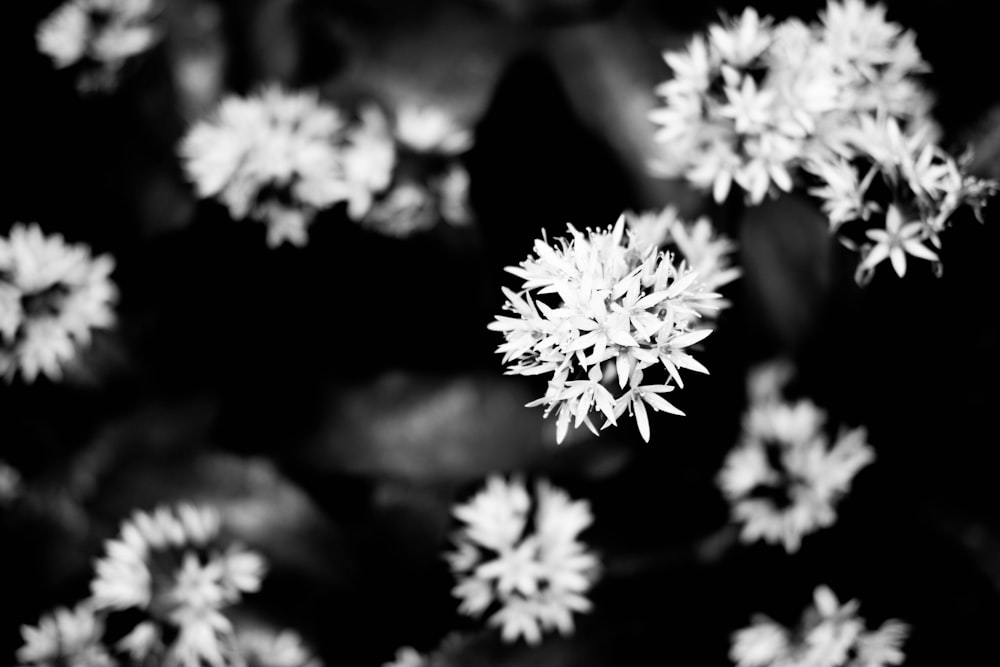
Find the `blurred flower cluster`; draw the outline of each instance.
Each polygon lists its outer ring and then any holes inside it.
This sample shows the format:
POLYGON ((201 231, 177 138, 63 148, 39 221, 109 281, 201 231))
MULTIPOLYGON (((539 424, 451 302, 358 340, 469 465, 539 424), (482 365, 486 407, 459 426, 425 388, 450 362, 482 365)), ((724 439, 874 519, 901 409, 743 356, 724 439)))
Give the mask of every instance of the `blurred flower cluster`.
POLYGON ((8 237, 0 239, 0 373, 9 383, 18 372, 29 383, 41 374, 55 380, 61 379, 65 366, 74 360, 79 349, 89 344, 93 330, 111 327, 115 321, 113 306, 117 298, 117 288, 110 278, 115 263, 109 255, 92 256, 86 245, 68 244, 60 234, 46 236, 38 224, 18 224, 11 229, 8 237))
POLYGON ((710 27, 706 34, 693 37, 686 49, 663 54, 674 75, 657 89, 665 104, 649 115, 659 127, 656 137, 666 154, 657 169, 666 175, 683 176, 696 187, 710 191, 717 202, 726 201, 734 184, 744 191, 747 202, 759 205, 769 194, 806 190, 819 199, 832 228, 863 239, 850 246, 863 253, 857 280, 864 283, 879 262, 889 256, 897 275, 904 276, 906 254, 936 262, 938 257, 924 242, 940 247, 939 235, 960 205, 969 204, 978 210, 997 189, 997 183, 967 175, 959 161, 935 144, 939 131, 931 115, 933 100, 920 78, 930 70, 919 51, 914 33, 886 19, 884 5, 868 5, 862 0, 830 1, 816 24, 807 24, 795 17, 779 23, 749 7, 738 17, 710 27))
POLYGON ((909 626, 897 620, 887 620, 877 630, 868 631, 863 618, 857 615, 858 603, 855 599, 842 605, 827 586, 818 586, 813 593, 814 602, 803 614, 800 627, 791 630, 764 616, 757 617, 752 625, 734 633, 730 657, 738 667, 885 667, 903 664, 905 657, 901 647, 909 631, 909 626))

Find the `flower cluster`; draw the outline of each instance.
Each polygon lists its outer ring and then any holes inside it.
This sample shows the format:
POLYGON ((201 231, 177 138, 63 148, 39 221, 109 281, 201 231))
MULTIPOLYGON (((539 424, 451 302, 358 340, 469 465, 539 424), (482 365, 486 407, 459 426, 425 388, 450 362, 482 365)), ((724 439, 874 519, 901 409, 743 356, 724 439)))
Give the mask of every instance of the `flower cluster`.
POLYGON ((472 217, 468 202, 469 175, 459 158, 472 147, 472 133, 459 125, 449 114, 436 106, 402 105, 396 112, 393 133, 397 146, 398 162, 392 185, 373 205, 369 213, 360 219, 362 225, 387 236, 405 238, 434 227, 440 220, 456 226, 468 225, 472 217))
POLYGON ((918 78, 929 71, 912 32, 886 20, 885 7, 858 0, 831 1, 812 26, 793 18, 777 24, 748 7, 739 18, 710 26, 707 36, 695 35, 686 50, 663 55, 674 76, 657 88, 666 103, 650 115, 659 126, 656 137, 673 163, 660 166, 666 175, 684 175, 694 186, 711 191, 717 202, 726 200, 734 182, 752 203, 759 203, 770 193, 793 190, 798 183, 819 199, 834 231, 853 221, 854 247, 863 253, 858 276, 862 283, 880 261, 889 257, 898 275, 904 275, 906 254, 936 262, 937 256, 924 242, 939 246, 938 234, 960 204, 980 208, 997 184, 971 177, 963 172, 963 164, 935 145, 937 129, 930 116, 932 99, 918 78))
POLYGON ((117 297, 117 289, 109 277, 114 267, 114 260, 108 255, 93 257, 86 246, 69 244, 58 234, 46 236, 37 224, 24 225, 19 223, 13 226, 8 237, 0 237, 0 375, 10 382, 18 371, 26 381, 32 382, 40 373, 56 381, 62 377, 64 366, 76 357, 80 349, 90 343, 93 329, 112 327, 115 320, 112 306, 117 297))
POLYGON ((858 602, 854 600, 842 605, 828 587, 819 585, 814 592, 814 604, 803 613, 800 627, 792 631, 766 617, 758 616, 752 625, 734 633, 730 654, 737 667, 884 667, 902 664, 905 658, 901 648, 909 630, 907 625, 897 620, 888 620, 876 630, 867 632, 864 619, 857 615, 858 602))
POLYGON ((499 476, 492 476, 482 490, 469 501, 454 508, 453 515, 464 524, 454 535, 455 551, 448 554, 447 559, 458 581, 452 593, 461 600, 459 611, 477 617, 489 611, 489 624, 500 627, 503 639, 511 643, 521 637, 531 644, 539 642, 543 632, 555 629, 566 635, 574 630, 572 613, 590 611, 591 604, 585 595, 596 578, 599 561, 577 537, 593 522, 588 502, 571 500, 567 494, 544 481, 537 482, 534 497, 520 480, 507 481, 499 476))
POLYGON ((745 191, 751 202, 759 203, 773 187, 789 192, 793 187, 793 174, 809 156, 836 144, 844 127, 853 126, 856 116, 878 112, 919 124, 926 122, 931 99, 916 77, 928 69, 917 49, 913 33, 885 20, 885 8, 868 6, 861 0, 830 1, 818 24, 808 25, 794 18, 779 24, 748 7, 740 17, 710 26, 706 36, 696 35, 684 51, 663 54, 674 75, 657 89, 666 104, 652 112, 651 119, 660 126, 656 138, 682 162, 678 168, 694 185, 711 191, 718 202, 724 201, 734 183, 745 191))
POLYGON ((91 599, 95 609, 101 611, 139 610, 146 616, 120 643, 135 660, 146 660, 148 656, 168 655, 170 660, 183 667, 198 667, 203 661, 213 665, 225 664, 225 652, 231 649, 233 627, 221 611, 241 599, 242 594, 259 590, 265 562, 259 555, 233 544, 223 547, 219 541, 221 524, 219 514, 211 509, 182 504, 175 508, 161 507, 150 513, 139 511, 122 524, 118 538, 106 542, 106 555, 95 564, 96 577, 91 584, 91 599), (166 644, 166 637, 173 637, 171 645, 166 644))
POLYGON ((91 582, 91 595, 73 610, 59 609, 41 619, 37 627, 22 626, 24 643, 17 656, 27 666, 69 665, 83 667, 114 667, 127 664, 162 664, 177 667, 245 667, 248 663, 265 667, 316 667, 317 662, 286 660, 305 654, 296 650, 295 637, 279 636, 265 653, 261 641, 241 640, 223 611, 247 593, 258 591, 266 567, 261 556, 234 543, 223 544, 220 517, 214 510, 185 503, 174 507, 160 507, 151 512, 138 511, 122 525, 118 536, 105 544, 105 555, 95 563, 95 576, 91 582), (111 637, 104 628, 112 624, 126 634, 111 637), (247 663, 252 657, 266 654, 278 658, 247 663))
MULTIPOLYGON (((696 272, 698 278, 694 288, 713 294, 742 275, 741 269, 733 265, 732 256, 736 249, 735 243, 727 237, 718 233, 708 218, 703 216, 690 223, 679 218, 675 207, 668 206, 659 211, 644 212, 640 214, 627 212, 625 216, 627 226, 637 238, 637 243, 641 245, 651 245, 672 251, 683 259, 688 266, 696 272)), ((715 316, 731 304, 718 296, 693 305, 706 320, 715 316)))
POLYGON ((940 273, 941 232, 949 227, 954 213, 962 206, 969 206, 981 222, 981 209, 1000 186, 997 182, 966 175, 964 165, 970 156, 957 160, 945 152, 931 140, 928 131, 906 134, 895 118, 863 116, 856 125, 843 132, 839 152, 810 160, 804 167, 816 184, 807 191, 819 200, 833 230, 844 245, 861 253, 855 279, 861 284, 868 283, 878 265, 887 259, 899 278, 905 275, 908 256, 932 262, 936 272, 940 273))
POLYGON ((232 96, 223 100, 213 117, 201 121, 191 127, 178 148, 186 170, 201 197, 217 197, 237 220, 249 217, 266 223, 268 245, 277 246, 284 242, 305 245, 309 227, 318 211, 346 201, 349 216, 360 219, 371 209, 375 194, 389 186, 396 155, 385 115, 373 104, 361 108, 354 123, 335 106, 323 103, 314 92, 288 92, 271 85, 248 97, 232 96))
POLYGON ((590 415, 593 410, 604 415, 605 425, 614 424, 626 410, 634 416, 643 439, 649 441, 647 405, 656 411, 684 414, 661 395, 683 386, 680 369, 708 372, 687 350, 711 334, 711 329, 694 329, 703 309, 710 308, 719 295, 704 288, 699 274, 683 261, 676 264, 674 253, 660 250, 626 228, 624 214, 611 228, 581 232, 569 225, 570 237, 552 245, 545 237, 534 242, 535 254, 507 271, 525 281, 520 293, 504 288, 507 301, 504 307, 515 316, 499 316, 487 326, 504 334, 506 342, 498 347, 510 374, 533 375, 551 374, 545 396, 527 405, 545 405, 545 416, 557 409, 557 441, 562 442, 572 421, 577 428, 584 423, 596 434, 590 415), (667 371, 666 383, 644 384, 645 371, 661 364, 667 371), (623 392, 616 398, 608 384, 623 392), (550 294, 558 298, 558 302, 545 303, 550 294))
POLYGON ((46 18, 37 28, 36 43, 40 52, 50 57, 58 69, 78 67, 77 87, 83 92, 108 90, 117 85, 123 67, 129 59, 151 48, 160 39, 160 32, 153 22, 160 8, 159 0, 69 0, 46 18))
POLYGON ((25 667, 54 667, 59 664, 71 667, 116 667, 117 663, 102 642, 105 628, 103 618, 95 614, 93 607, 86 601, 71 609, 61 607, 41 617, 37 626, 23 626, 21 632, 24 642, 16 655, 18 661, 25 667))
POLYGON ((757 395, 744 416, 741 441, 728 455, 718 476, 719 487, 730 503, 733 520, 743 524, 741 538, 748 542, 762 539, 770 543, 782 543, 789 553, 798 550, 803 536, 820 528, 832 525, 836 519, 835 505, 843 494, 847 492, 856 473, 874 460, 874 451, 866 442, 866 431, 862 428, 841 431, 832 444, 824 430, 827 415, 808 399, 789 403, 772 394, 757 395))

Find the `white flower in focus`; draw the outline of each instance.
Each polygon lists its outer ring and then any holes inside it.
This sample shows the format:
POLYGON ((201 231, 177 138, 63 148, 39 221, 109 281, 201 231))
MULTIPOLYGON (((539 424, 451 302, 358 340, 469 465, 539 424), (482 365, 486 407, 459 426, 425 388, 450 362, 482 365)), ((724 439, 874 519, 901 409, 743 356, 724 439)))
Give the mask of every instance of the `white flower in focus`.
POLYGON ((237 652, 245 662, 245 667, 322 667, 322 662, 312 654, 298 634, 290 630, 283 630, 277 633, 261 629, 240 629, 235 632, 235 646, 237 652))
POLYGON ((37 224, 26 225, 16 223, 6 238, 0 237, 0 305, 11 305, 0 317, 0 372, 9 382, 17 372, 30 383, 41 373, 56 381, 62 377, 64 366, 73 361, 83 347, 90 343, 93 329, 109 328, 116 322, 112 306, 117 298, 117 289, 109 277, 114 267, 114 260, 108 255, 93 257, 86 246, 69 244, 58 234, 45 236, 37 224))
MULTIPOLYGON (((702 311, 720 296, 703 288, 698 274, 683 263, 674 265, 675 255, 646 244, 625 228, 624 214, 612 228, 582 232, 570 226, 571 237, 551 245, 546 238, 535 241, 535 254, 507 271, 525 281, 519 294, 505 288, 506 308, 514 316, 499 316, 488 328, 504 333, 506 342, 497 348, 509 366, 507 374, 551 375, 545 396, 527 405, 545 405, 545 416, 556 410, 557 441, 562 442, 571 423, 577 428, 584 424, 596 434, 590 415, 595 412, 604 415, 605 425, 614 424, 627 406, 633 410, 643 404, 645 397, 670 391, 679 367, 700 372, 708 372, 684 348, 696 344, 712 330, 695 328, 702 311), (640 387, 642 371, 661 364, 669 373, 668 383, 640 387)), ((678 410, 658 396, 649 405, 677 414, 678 410)))
POLYGON ((874 460, 874 452, 865 442, 865 429, 844 430, 832 444, 823 430, 826 416, 815 404, 805 400, 787 404, 778 397, 766 393, 760 402, 752 403, 744 417, 741 441, 728 455, 718 476, 719 487, 730 502, 733 520, 742 524, 741 539, 748 543, 760 539, 770 543, 781 543, 788 552, 797 551, 804 535, 833 524, 836 519, 835 505, 848 490, 855 474, 874 460))
POLYGON ((588 502, 571 500, 567 494, 543 481, 537 483, 533 497, 519 480, 506 481, 498 475, 489 479, 485 488, 469 501, 454 508, 452 514, 464 524, 452 537, 457 550, 445 556, 458 580, 452 593, 461 599, 460 611, 475 617, 489 612, 489 624, 500 627, 503 640, 512 642, 522 637, 530 644, 538 643, 545 631, 557 630, 566 636, 574 631, 573 613, 585 613, 592 607, 585 595, 596 579, 599 561, 578 538, 593 521, 588 502))
POLYGON ((127 60, 151 48, 161 38, 160 30, 153 24, 160 7, 156 0, 69 0, 50 15, 39 25, 36 34, 36 43, 40 52, 50 57, 57 68, 65 68, 79 64, 83 66, 77 86, 84 92, 99 89, 111 89, 117 82, 120 71, 127 60))
POLYGON ((398 649, 392 662, 384 663, 383 667, 424 667, 426 660, 424 656, 411 647, 403 647, 398 649))
POLYGON ((224 547, 221 543, 219 515, 211 509, 182 504, 172 508, 160 507, 150 513, 139 511, 122 524, 118 537, 106 542, 104 556, 95 563, 96 576, 91 583, 91 602, 97 610, 116 611, 133 608, 146 612, 154 626, 140 624, 123 640, 121 648, 137 658, 166 651, 168 658, 181 667, 198 667, 205 661, 212 665, 220 665, 233 640, 230 622, 219 612, 242 599, 242 595, 259 589, 266 565, 260 556, 233 544, 224 547), (168 647, 161 644, 163 637, 176 637, 168 647))
POLYGON ((909 627, 897 620, 888 621, 876 631, 866 632, 864 619, 857 615, 858 603, 854 600, 841 605, 832 591, 826 586, 819 586, 814 590, 813 605, 804 611, 798 628, 790 630, 763 616, 756 617, 752 625, 733 633, 730 655, 737 667, 885 667, 902 664, 905 657, 900 648, 909 627))
POLYGON ((404 105, 397 110, 394 134, 399 143, 406 148, 417 153, 436 153, 444 155, 455 155, 466 151, 472 146, 472 134, 470 130, 459 126, 449 114, 441 108, 428 106, 404 105))
POLYGON ((287 92, 276 86, 270 86, 247 98, 231 96, 223 100, 212 117, 194 124, 178 146, 184 166, 200 197, 217 197, 236 220, 250 217, 265 222, 268 227, 268 244, 273 247, 287 241, 295 245, 303 245, 307 238, 306 230, 317 211, 349 199, 357 185, 351 182, 347 160, 347 148, 339 146, 345 141, 346 121, 338 109, 323 103, 314 92, 287 92))
POLYGON ((101 643, 104 631, 104 624, 91 606, 81 602, 73 610, 61 607, 41 617, 37 626, 21 626, 21 635, 24 643, 17 651, 16 658, 26 667, 54 667, 64 665, 68 667, 117 667, 117 663, 101 643))

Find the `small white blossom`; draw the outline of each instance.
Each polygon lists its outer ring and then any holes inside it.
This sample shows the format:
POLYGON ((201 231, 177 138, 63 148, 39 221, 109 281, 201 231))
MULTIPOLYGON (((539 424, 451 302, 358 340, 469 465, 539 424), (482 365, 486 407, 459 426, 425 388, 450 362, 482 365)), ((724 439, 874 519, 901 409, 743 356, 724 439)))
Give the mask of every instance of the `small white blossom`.
MULTIPOLYGON (((674 265, 675 255, 639 240, 633 232, 626 231, 624 214, 612 228, 581 232, 569 226, 571 237, 552 245, 545 238, 535 241, 535 254, 507 271, 525 281, 519 293, 504 288, 507 309, 515 316, 499 316, 488 328, 503 333, 507 342, 498 347, 509 374, 550 375, 546 394, 528 406, 545 405, 545 416, 557 410, 557 442, 563 441, 571 422, 576 428, 585 423, 595 434, 597 430, 590 418, 594 411, 605 416, 604 426, 615 423, 625 408, 637 409, 635 398, 668 392, 670 381, 678 381, 677 366, 703 373, 708 371, 684 349, 701 341, 712 330, 696 328, 702 311, 720 297, 702 286, 699 274, 682 263, 674 265), (661 364, 668 373, 668 384, 656 384, 657 389, 640 390, 641 372, 661 364), (617 397, 606 384, 620 392, 617 397)), ((680 412, 659 396, 650 403, 657 410, 680 412)))
POLYGON ((73 361, 82 349, 90 343, 93 330, 110 327, 116 322, 112 307, 117 297, 117 289, 110 277, 115 261, 108 255, 92 256, 90 250, 82 244, 67 244, 60 234, 46 236, 37 224, 24 225, 19 223, 12 228, 8 237, 0 237, 0 339, 0 373, 10 382, 18 371, 26 381, 32 382, 40 373, 54 380, 61 379, 65 365, 73 361))
POLYGON ((832 444, 824 431, 826 414, 810 401, 784 402, 778 392, 762 389, 758 379, 755 383, 756 401, 752 402, 744 418, 740 442, 728 455, 718 476, 719 487, 730 503, 732 518, 742 525, 741 540, 748 542, 763 540, 770 543, 781 543, 788 552, 797 551, 804 535, 833 524, 836 519, 835 507, 841 496, 847 492, 856 473, 874 460, 874 451, 865 443, 866 431, 862 428, 841 431, 832 444))
POLYGON ((240 600, 243 594, 258 591, 265 567, 261 556, 233 544, 224 547, 220 542, 220 518, 214 510, 181 503, 173 508, 162 506, 149 513, 138 511, 122 524, 118 537, 106 542, 104 556, 95 563, 96 576, 91 585, 91 602, 97 610, 116 611, 133 608, 146 612, 155 626, 139 624, 123 641, 121 648, 137 658, 164 653, 179 667, 199 667, 203 662, 220 667, 224 664, 233 640, 231 624, 220 611, 240 600), (177 636, 169 646, 162 646, 164 636, 177 636))
POLYGON ((764 616, 755 617, 753 625, 733 633, 730 655, 737 667, 885 667, 902 664, 904 657, 901 646, 908 632, 908 626, 896 620, 888 621, 875 631, 866 631, 864 619, 857 615, 858 603, 854 600, 842 605, 827 586, 819 586, 814 590, 813 605, 804 611, 798 628, 792 629, 786 628, 764 616))
POLYGON ((117 84, 121 70, 129 59, 149 49, 159 41, 161 34, 154 22, 159 10, 158 0, 69 0, 50 15, 37 27, 36 40, 39 51, 50 57, 57 68, 81 66, 77 84, 81 91, 108 90, 117 84))
MULTIPOLYGON (((889 259, 896 274, 901 278, 906 274, 906 255, 908 255, 933 262, 939 262, 937 254, 921 242, 929 236, 925 225, 920 219, 904 222, 902 212, 894 204, 890 206, 885 218, 886 229, 870 229, 865 232, 867 236, 873 243, 864 254, 858 270, 862 276, 870 274, 884 259, 889 259)), ((863 277, 859 282, 865 282, 863 277)))
POLYGON ((16 658, 26 667, 117 667, 117 663, 111 656, 101 642, 104 631, 104 623, 89 604, 81 603, 73 609, 57 608, 51 613, 42 616, 37 626, 22 625, 21 634, 24 644, 17 650, 16 658))
POLYGON ((571 500, 567 494, 544 481, 537 483, 532 496, 518 478, 510 481, 494 475, 487 482, 486 487, 469 501, 454 508, 452 513, 464 526, 452 536, 456 549, 446 557, 458 581, 452 593, 461 600, 459 611, 477 617, 489 612, 488 624, 500 627, 503 640, 512 642, 522 637, 530 644, 538 643, 545 631, 557 630, 566 636, 574 631, 573 614, 590 611, 592 605, 585 595, 596 579, 599 560, 578 537, 593 521, 588 502, 571 500))

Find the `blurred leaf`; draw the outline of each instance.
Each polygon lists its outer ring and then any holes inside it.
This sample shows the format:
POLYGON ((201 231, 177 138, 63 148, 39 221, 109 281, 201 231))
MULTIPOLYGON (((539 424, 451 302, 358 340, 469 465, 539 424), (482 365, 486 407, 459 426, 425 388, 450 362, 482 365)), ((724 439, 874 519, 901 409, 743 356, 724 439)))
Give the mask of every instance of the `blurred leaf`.
POLYGON ((819 210, 798 197, 783 195, 747 209, 739 223, 740 262, 745 270, 740 285, 747 297, 747 306, 753 314, 746 318, 748 324, 759 329, 768 337, 782 346, 793 349, 803 344, 821 318, 832 281, 832 255, 833 243, 827 221, 819 210))

